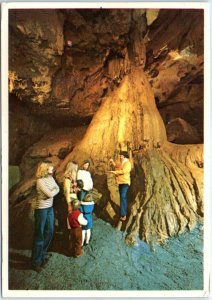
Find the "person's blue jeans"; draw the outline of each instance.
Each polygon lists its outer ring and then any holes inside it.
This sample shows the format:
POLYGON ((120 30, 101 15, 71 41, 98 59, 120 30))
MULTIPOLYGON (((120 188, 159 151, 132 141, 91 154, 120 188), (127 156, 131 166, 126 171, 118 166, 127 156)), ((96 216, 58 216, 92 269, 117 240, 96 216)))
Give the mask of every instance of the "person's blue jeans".
POLYGON ((46 254, 47 256, 47 251, 53 236, 54 228, 54 214, 53 207, 48 208, 40 209, 35 209, 34 215, 35 219, 34 240, 32 252, 32 266, 35 267, 40 266, 44 261, 46 254))
POLYGON ((127 184, 119 184, 119 189, 120 199, 120 203, 121 217, 123 217, 127 215, 127 192, 129 188, 129 185, 127 184))

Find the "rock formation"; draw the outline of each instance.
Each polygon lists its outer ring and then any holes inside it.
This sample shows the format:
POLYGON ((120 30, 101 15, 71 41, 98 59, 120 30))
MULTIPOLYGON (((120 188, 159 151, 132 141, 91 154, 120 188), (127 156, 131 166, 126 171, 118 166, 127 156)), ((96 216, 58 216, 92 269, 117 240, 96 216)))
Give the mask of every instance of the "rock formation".
MULTIPOLYGON (((132 184, 129 196, 129 221, 120 228, 128 232, 127 243, 134 244, 138 236, 149 242, 161 240, 194 227, 197 220, 203 216, 202 190, 203 170, 203 150, 201 145, 203 138, 203 12, 199 10, 139 10, 80 9, 76 10, 34 10, 31 16, 23 10, 10 10, 10 93, 16 95, 16 105, 23 105, 30 110, 32 117, 41 120, 45 124, 40 142, 38 135, 27 147, 31 146, 21 158, 22 181, 13 190, 10 198, 11 212, 15 206, 18 211, 10 218, 15 220, 19 218, 19 210, 25 209, 26 218, 32 215, 34 170, 39 160, 50 157, 56 165, 57 180, 62 183, 62 176, 67 162, 74 159, 81 163, 85 158, 91 160, 95 186, 103 195, 95 210, 98 215, 116 225, 119 205, 119 197, 113 176, 107 174, 109 157, 117 158, 118 152, 123 149, 128 151, 133 164, 132 184), (72 126, 89 125, 85 134, 72 133, 72 126), (46 139, 47 127, 53 131, 60 127, 56 140, 46 139), (63 134, 64 127, 70 127, 70 136, 63 134), (189 134, 179 134, 179 123, 186 133, 189 129, 189 134), (169 141, 188 145, 175 145, 167 141, 166 127, 169 141)), ((20 158, 15 161, 20 165, 20 158)), ((11 132, 10 139, 14 136, 11 132)), ((15 160, 11 158, 13 165, 15 160)))

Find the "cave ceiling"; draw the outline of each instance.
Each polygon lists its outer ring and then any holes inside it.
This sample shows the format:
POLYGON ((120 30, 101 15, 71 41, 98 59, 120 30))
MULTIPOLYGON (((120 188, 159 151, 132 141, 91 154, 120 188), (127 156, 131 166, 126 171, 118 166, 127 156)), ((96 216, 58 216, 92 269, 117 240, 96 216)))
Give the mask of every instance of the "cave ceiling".
POLYGON ((10 10, 9 17, 9 84, 10 98, 26 108, 32 116, 38 116, 56 127, 68 126, 80 124, 88 124, 100 106, 105 96, 111 93, 119 85, 123 78, 130 70, 131 54, 135 55, 134 59, 143 67, 154 92, 156 103, 166 126, 172 123, 179 127, 179 118, 183 120, 184 127, 190 127, 197 132, 198 142, 202 142, 203 136, 203 10, 163 9, 159 10, 137 9, 112 10, 108 9, 42 10, 18 9, 20 10, 10 10), (67 47, 67 41, 71 41, 73 46, 67 47), (141 39, 142 43, 132 42, 141 39))

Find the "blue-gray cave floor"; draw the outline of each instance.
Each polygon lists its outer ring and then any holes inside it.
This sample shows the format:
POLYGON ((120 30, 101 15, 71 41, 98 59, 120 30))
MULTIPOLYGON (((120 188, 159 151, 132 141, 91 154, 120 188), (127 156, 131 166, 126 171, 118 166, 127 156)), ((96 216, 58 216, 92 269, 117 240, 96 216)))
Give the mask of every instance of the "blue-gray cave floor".
POLYGON ((92 235, 92 239, 90 245, 84 248, 84 255, 76 259, 55 252, 51 252, 51 256, 48 263, 40 274, 28 268, 25 268, 23 263, 29 259, 31 253, 30 250, 24 250, 10 249, 9 274, 9 289, 14 290, 112 290, 116 291, 121 290, 143 290, 148 291, 161 290, 203 290, 203 232, 200 225, 197 225, 195 229, 191 231, 174 238, 170 238, 163 246, 157 246, 154 252, 145 242, 139 241, 137 246, 131 247, 126 245, 124 239, 124 233, 116 230, 109 224, 99 219, 94 216, 94 225, 92 235))

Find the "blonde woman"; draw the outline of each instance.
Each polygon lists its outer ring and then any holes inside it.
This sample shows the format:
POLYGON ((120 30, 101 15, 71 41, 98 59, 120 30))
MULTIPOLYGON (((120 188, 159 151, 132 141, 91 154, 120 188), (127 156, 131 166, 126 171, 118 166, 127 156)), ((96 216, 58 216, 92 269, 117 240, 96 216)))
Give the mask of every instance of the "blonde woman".
POLYGON ((52 239, 54 230, 54 220, 53 201, 53 197, 59 193, 59 188, 53 177, 54 166, 50 163, 43 162, 39 164, 36 174, 37 181, 36 184, 37 193, 36 206, 34 214, 35 219, 34 240, 32 252, 32 265, 33 269, 37 272, 41 272, 44 265, 47 261, 46 257, 48 248, 52 239))
POLYGON ((72 161, 67 164, 67 165, 64 176, 64 187, 63 185, 64 190, 64 194, 66 199, 68 212, 72 212, 71 199, 77 199, 77 194, 76 194, 78 190, 76 181, 77 177, 78 165, 76 162, 72 161))

